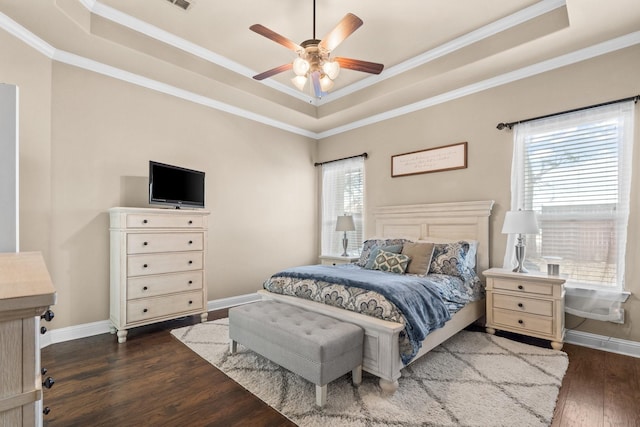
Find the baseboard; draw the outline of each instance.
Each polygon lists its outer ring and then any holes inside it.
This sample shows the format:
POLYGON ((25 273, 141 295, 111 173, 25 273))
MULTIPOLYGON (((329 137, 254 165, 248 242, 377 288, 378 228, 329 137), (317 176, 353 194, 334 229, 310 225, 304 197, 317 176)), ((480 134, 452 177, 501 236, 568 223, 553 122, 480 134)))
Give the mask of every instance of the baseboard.
MULTIPOLYGON (((40 343, 41 349, 49 345, 79 339, 111 332, 111 324, 109 320, 106 320, 56 329, 51 329, 44 335, 40 336, 40 343)), ((212 311, 253 302, 262 298, 256 293, 208 301, 207 310, 212 311)))
POLYGON ((640 342, 626 340, 573 330, 567 330, 565 336, 564 342, 577 345, 629 356, 640 358, 640 342))

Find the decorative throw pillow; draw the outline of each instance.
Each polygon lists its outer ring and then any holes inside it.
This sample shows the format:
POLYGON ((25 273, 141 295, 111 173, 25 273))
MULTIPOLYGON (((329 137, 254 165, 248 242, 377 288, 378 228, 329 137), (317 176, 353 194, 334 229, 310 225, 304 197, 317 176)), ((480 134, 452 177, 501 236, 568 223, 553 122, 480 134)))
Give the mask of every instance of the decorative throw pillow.
POLYGON ((398 245, 378 246, 373 247, 370 254, 369 258, 364 268, 367 269, 373 269, 373 265, 378 254, 382 250, 384 251, 398 254, 402 252, 403 248, 403 244, 398 245))
POLYGON ((377 246, 401 245, 408 240, 399 238, 397 239, 369 239, 364 242, 361 253, 360 258, 355 264, 361 267, 366 267, 367 263, 370 258, 372 250, 377 246))
POLYGON ((410 259, 408 256, 384 251, 381 250, 376 257, 373 265, 373 269, 388 272, 403 274, 405 271, 410 259))
POLYGON ((463 277, 467 271, 466 258, 469 252, 469 243, 465 241, 460 241, 453 243, 438 243, 434 244, 434 249, 430 266, 429 273, 440 274, 463 277))
POLYGON ((414 243, 408 242, 403 245, 401 253, 411 258, 407 266, 406 273, 421 275, 426 275, 429 271, 432 257, 434 250, 434 243, 414 243))

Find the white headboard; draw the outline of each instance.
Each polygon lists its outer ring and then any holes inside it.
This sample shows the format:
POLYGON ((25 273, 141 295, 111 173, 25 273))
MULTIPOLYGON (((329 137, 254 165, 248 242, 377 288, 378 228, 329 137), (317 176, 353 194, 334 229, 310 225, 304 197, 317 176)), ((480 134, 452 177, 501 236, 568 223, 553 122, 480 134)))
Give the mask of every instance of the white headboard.
POLYGON ((374 212, 376 236, 385 237, 402 237, 412 239, 423 239, 427 237, 447 238, 465 240, 475 240, 479 241, 476 264, 476 271, 480 274, 489 267, 490 242, 489 237, 489 218, 494 201, 480 201, 393 206, 379 207, 374 212))

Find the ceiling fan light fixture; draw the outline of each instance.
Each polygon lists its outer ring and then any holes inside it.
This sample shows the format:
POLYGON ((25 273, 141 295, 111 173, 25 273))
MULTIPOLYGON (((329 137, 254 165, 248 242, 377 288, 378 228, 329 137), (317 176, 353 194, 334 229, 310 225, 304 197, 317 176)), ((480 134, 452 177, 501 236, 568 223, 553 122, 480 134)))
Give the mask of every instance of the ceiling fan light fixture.
POLYGON ((338 62, 334 61, 332 61, 326 60, 323 65, 322 68, 326 76, 328 76, 331 80, 335 80, 339 74, 340 70, 340 66, 338 62))
POLYGON ((324 75, 320 80, 320 87, 323 92, 327 92, 332 89, 332 88, 334 84, 333 80, 327 75, 324 75))
POLYGON ((298 75, 291 80, 294 85, 297 88, 301 91, 303 91, 307 81, 307 77, 303 75, 298 75))
POLYGON ((309 70, 310 69, 310 65, 308 61, 300 57, 297 57, 293 62, 293 69, 294 73, 298 76, 305 76, 306 74, 309 70))

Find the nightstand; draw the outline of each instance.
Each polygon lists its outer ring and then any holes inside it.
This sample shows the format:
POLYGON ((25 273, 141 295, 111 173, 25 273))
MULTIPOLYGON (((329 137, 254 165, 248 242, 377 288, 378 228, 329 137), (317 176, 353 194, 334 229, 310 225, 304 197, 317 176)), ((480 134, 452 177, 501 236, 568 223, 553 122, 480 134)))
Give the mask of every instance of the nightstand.
POLYGON ((564 286, 565 280, 557 276, 552 276, 542 273, 516 273, 505 269, 493 268, 483 272, 486 279, 486 331, 492 335, 497 330, 508 331, 539 338, 551 340, 551 347, 557 350, 562 349, 565 330, 564 325, 564 303, 565 291, 564 286))
POLYGON ((347 264, 355 262, 361 257, 357 256, 349 256, 345 257, 341 256, 324 255, 319 257, 321 265, 331 265, 335 266, 336 265, 347 264))

